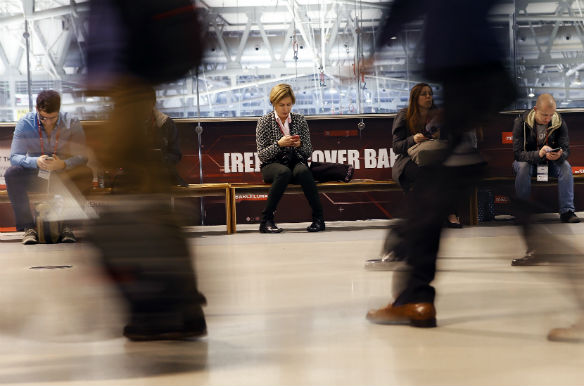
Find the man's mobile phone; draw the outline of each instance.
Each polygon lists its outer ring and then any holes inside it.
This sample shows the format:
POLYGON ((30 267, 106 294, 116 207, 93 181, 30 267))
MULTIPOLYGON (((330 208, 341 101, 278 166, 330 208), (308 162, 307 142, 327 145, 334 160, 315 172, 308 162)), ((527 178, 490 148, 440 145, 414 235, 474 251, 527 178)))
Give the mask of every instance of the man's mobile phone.
POLYGON ((559 147, 557 148, 552 149, 548 152, 552 153, 559 152, 561 149, 561 147, 559 147))
POLYGON ((45 160, 52 161, 55 159, 51 156, 49 156, 45 158, 45 160))

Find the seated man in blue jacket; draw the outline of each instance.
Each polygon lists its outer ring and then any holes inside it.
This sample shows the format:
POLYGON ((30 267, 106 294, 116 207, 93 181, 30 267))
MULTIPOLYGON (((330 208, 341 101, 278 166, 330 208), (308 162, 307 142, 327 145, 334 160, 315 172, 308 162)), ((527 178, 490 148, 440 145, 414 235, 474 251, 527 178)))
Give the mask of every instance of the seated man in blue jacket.
MULTIPOLYGON (((30 207, 28 193, 32 191, 47 191, 47 184, 56 177, 64 181, 66 186, 70 180, 82 194, 90 190, 93 179, 93 172, 87 165, 85 150, 85 134, 79 121, 66 113, 60 113, 61 101, 60 94, 52 90, 43 90, 38 94, 36 102, 36 112, 30 112, 18 121, 14 132, 10 156, 11 166, 6 171, 4 176, 8 194, 14 211, 17 230, 25 232, 22 242, 26 245, 38 243, 38 234, 30 207)), ((63 226, 60 242, 75 242, 76 240, 70 226, 63 226)))
MULTIPOLYGON (((531 192, 531 178, 540 174, 545 179, 547 175, 557 178, 558 182, 559 206, 560 218, 563 223, 577 223, 581 221, 575 214, 573 180, 572 169, 567 160, 569 153, 569 144, 568 127, 560 114, 556 112, 556 103, 551 94, 543 94, 538 97, 535 107, 515 119, 513 130, 513 143, 514 159, 513 168, 516 175, 515 182, 515 189, 518 199, 529 200, 531 192)), ((537 260, 533 251, 528 251, 525 257, 513 260, 512 265, 530 265, 537 260)))

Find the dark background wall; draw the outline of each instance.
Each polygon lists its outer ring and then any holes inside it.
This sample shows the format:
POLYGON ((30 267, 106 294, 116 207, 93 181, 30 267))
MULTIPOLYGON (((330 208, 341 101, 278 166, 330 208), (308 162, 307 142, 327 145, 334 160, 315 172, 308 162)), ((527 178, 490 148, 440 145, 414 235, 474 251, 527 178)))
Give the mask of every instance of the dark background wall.
MULTIPOLYGON (((394 154, 391 150, 391 136, 392 116, 363 117, 364 129, 358 129, 359 118, 327 119, 323 117, 308 118, 313 148, 322 160, 347 163, 350 159, 357 167, 353 179, 390 180, 394 154)), ((203 182, 262 182, 259 166, 254 154, 256 150, 255 134, 256 120, 216 121, 201 122, 203 129, 201 137, 203 172, 203 182)), ((403 216, 403 194, 399 192, 373 192, 369 193, 349 193, 321 194, 326 220, 346 220, 382 219, 403 216)), ((513 160, 512 145, 509 140, 515 113, 504 113, 493 117, 492 121, 479 131, 479 146, 483 155, 488 162, 487 176, 512 176, 511 164, 513 160)), ((178 120, 183 158, 179 165, 179 172, 188 183, 201 183, 199 170, 198 143, 194 122, 178 120)), ((570 130, 571 150, 569 161, 577 173, 584 173, 584 112, 562 112, 570 130)), ((279 222, 309 221, 310 217, 310 208, 302 195, 285 195, 279 206, 276 218, 279 222)), ((238 223, 257 223, 266 196, 254 196, 238 197, 238 223)), ((224 204, 221 198, 207 197, 203 199, 203 220, 205 224, 225 224, 224 204)), ((508 213, 509 209, 505 199, 513 192, 512 184, 490 188, 497 200, 496 211, 500 214, 508 213)), ((557 196, 555 187, 536 187, 533 191, 535 197, 548 204, 551 210, 557 210, 557 196)), ((188 221, 193 225, 201 222, 200 204, 199 199, 184 199, 188 214, 188 221)), ((14 226, 10 204, 2 204, 0 208, 0 227, 14 226)), ((14 126, 0 127, 0 151, 9 149, 14 126)), ((89 145, 97 140, 95 134, 103 123, 84 122, 89 145)), ((584 188, 576 184, 575 192, 576 210, 584 209, 584 188)))

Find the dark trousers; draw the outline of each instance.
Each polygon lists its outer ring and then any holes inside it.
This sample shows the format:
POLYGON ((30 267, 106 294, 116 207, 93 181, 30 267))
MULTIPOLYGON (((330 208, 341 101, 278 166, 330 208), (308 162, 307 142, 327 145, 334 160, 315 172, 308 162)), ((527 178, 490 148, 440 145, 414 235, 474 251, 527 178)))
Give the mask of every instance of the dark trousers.
POLYGON ((262 213, 262 220, 273 219, 273 214, 289 183, 297 184, 301 185, 305 196, 312 210, 312 214, 313 218, 323 218, 323 211, 315 181, 309 168, 304 163, 298 163, 292 168, 279 163, 272 163, 265 166, 261 169, 264 181, 272 184, 270 188, 266 205, 262 213))
POLYGON ((91 188, 93 179, 93 172, 88 166, 79 166, 72 169, 52 173, 50 182, 42 178, 38 177, 39 170, 25 168, 21 166, 11 166, 6 171, 4 176, 8 195, 11 202, 15 217, 17 231, 35 227, 35 222, 31 212, 28 194, 32 192, 50 192, 53 181, 57 178, 67 186, 73 185, 83 194, 88 193, 91 188))
MULTIPOLYGON (((403 232, 406 236, 407 252, 407 263, 411 268, 405 281, 405 285, 394 303, 396 305, 411 303, 434 302, 435 290, 431 285, 436 273, 436 261, 444 219, 455 202, 458 202, 473 184, 480 179, 485 165, 473 165, 475 166, 421 168, 419 177, 409 196, 408 216, 403 225, 403 232)), ((396 276, 403 276, 403 273, 396 272, 396 276)))
POLYGON ((116 204, 102 210, 98 219, 91 222, 89 236, 95 246, 101 253, 104 265, 127 302, 129 310, 129 326, 152 333, 203 329, 205 321, 201 305, 207 301, 199 291, 191 255, 178 213, 173 213, 168 205, 170 189, 168 168, 149 151, 148 142, 144 135, 143 123, 152 115, 151 86, 129 81, 110 93, 115 105, 110 120, 100 131, 98 140, 94 141, 94 149, 98 162, 106 168, 123 168, 125 174, 121 186, 117 186, 116 204))

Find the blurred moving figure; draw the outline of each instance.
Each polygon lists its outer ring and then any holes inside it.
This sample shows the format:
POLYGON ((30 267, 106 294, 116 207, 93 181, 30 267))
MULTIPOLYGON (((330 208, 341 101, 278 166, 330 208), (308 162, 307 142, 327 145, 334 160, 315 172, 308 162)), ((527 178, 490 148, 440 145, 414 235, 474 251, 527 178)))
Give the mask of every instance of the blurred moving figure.
POLYGON ((152 110, 150 119, 146 121, 145 126, 146 135, 151 141, 150 148, 154 151, 160 153, 163 163, 167 168, 171 178, 172 185, 187 186, 187 184, 178 173, 177 166, 183 156, 180 149, 180 142, 178 130, 172 118, 156 109, 156 94, 153 88, 148 96, 152 106, 152 110))
MULTIPOLYGON (((182 157, 180 146, 180 140, 178 130, 172 118, 156 109, 156 91, 152 88, 144 89, 146 101, 151 105, 151 113, 143 123, 142 135, 144 135, 146 140, 147 151, 152 152, 151 156, 161 160, 169 175, 171 185, 187 187, 188 185, 178 173, 177 166, 182 157)), ((119 167, 109 173, 113 178, 111 182, 113 192, 116 193, 122 192, 131 187, 132 179, 123 168, 119 167)))
POLYGON ((259 231, 263 233, 282 233, 282 228, 277 227, 274 221, 274 213, 289 183, 297 183, 301 185, 305 196, 312 208, 312 224, 306 228, 308 232, 317 232, 325 230, 325 225, 322 206, 315 181, 307 163, 312 154, 312 148, 308 125, 304 116, 290 112, 295 102, 295 96, 290 84, 278 84, 271 89, 270 96, 270 102, 275 110, 263 116, 257 121, 256 136, 258 155, 262 163, 261 170, 264 181, 271 184, 266 205, 263 211, 259 231))
POLYGON ((117 195, 109 207, 100 213, 100 217, 93 225, 91 235, 96 246, 102 253, 104 264, 128 303, 130 318, 123 335, 132 340, 182 339, 206 335, 206 322, 201 306, 207 302, 199 291, 187 243, 178 220, 169 208, 172 176, 160 152, 152 151, 152 138, 144 133, 144 124, 153 118, 152 85, 170 81, 184 75, 199 63, 202 53, 202 40, 196 10, 190 0, 92 0, 90 14, 90 35, 88 45, 88 93, 110 96, 115 106, 109 121, 103 128, 95 151, 97 159, 104 168, 122 168, 125 174, 123 194, 117 195))
MULTIPOLYGON (((79 120, 66 113, 60 113, 61 99, 59 93, 53 90, 44 90, 39 93, 36 100, 36 112, 29 113, 19 120, 15 128, 10 155, 11 166, 5 171, 5 178, 8 194, 14 211, 17 231, 25 231, 22 241, 25 245, 38 244, 39 238, 34 219, 31 212, 28 193, 32 192, 51 191, 50 187, 55 186, 55 179, 60 179, 64 186, 85 194, 92 188, 93 172, 87 165, 85 135, 79 120)), ((66 243, 77 242, 70 225, 63 225, 59 241, 66 243)))
POLYGON ((442 164, 435 167, 421 168, 411 193, 413 205, 408 205, 408 215, 404 226, 409 270, 405 272, 394 272, 394 283, 400 283, 395 290, 395 300, 385 307, 367 313, 367 319, 374 323, 389 324, 407 324, 417 327, 436 327, 435 290, 431 284, 435 276, 437 255, 443 221, 456 198, 480 177, 485 164, 475 148, 463 140, 469 130, 481 126, 484 120, 506 106, 514 100, 515 94, 513 85, 501 62, 504 56, 490 27, 486 17, 497 0, 396 0, 392 4, 378 40, 378 47, 391 42, 406 23, 424 15, 424 44, 425 50, 424 73, 428 80, 442 84, 444 104, 443 128, 447 130, 450 149, 450 154, 442 164), (472 94, 480 91, 480 97, 472 94))
MULTIPOLYGON (((434 103, 432 87, 426 83, 418 83, 411 88, 408 107, 399 111, 393 122, 392 133, 392 147, 397 157, 392 169, 392 179, 398 182, 404 191, 407 205, 417 205, 409 200, 411 190, 419 176, 420 166, 408 155, 408 150, 417 144, 431 140, 441 139, 440 125, 440 111, 434 103)), ((406 248, 403 231, 403 221, 399 220, 395 225, 388 230, 380 259, 371 259, 366 261, 365 267, 370 270, 392 270, 397 267, 401 266, 401 262, 405 260, 406 254, 406 248)), ((446 223, 449 228, 463 228, 453 206, 449 212, 446 223)))

